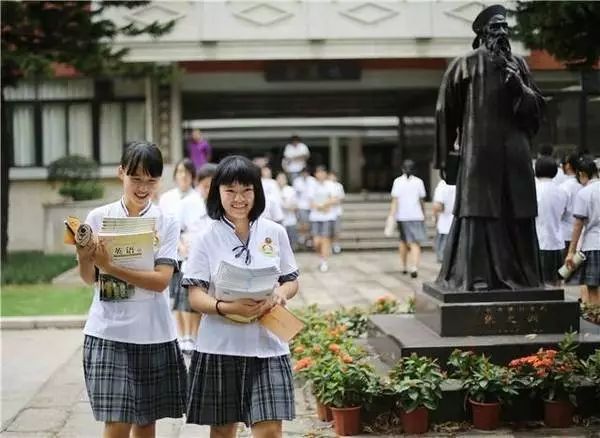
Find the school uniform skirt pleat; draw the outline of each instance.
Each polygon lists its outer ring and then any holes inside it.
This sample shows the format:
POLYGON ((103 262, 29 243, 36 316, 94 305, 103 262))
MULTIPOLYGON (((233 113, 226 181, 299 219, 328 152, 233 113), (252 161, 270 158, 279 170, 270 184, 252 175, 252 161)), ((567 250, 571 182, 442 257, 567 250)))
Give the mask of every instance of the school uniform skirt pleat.
POLYGON ((579 280, 579 284, 596 287, 600 285, 600 250, 592 250, 583 252, 586 257, 585 261, 574 275, 579 280))
POLYGON ((170 342, 154 344, 136 344, 113 341, 86 335, 84 342, 83 353, 84 374, 87 390, 95 420, 105 422, 119 422, 144 425, 165 417, 178 418, 185 412, 187 381, 187 375, 183 356, 175 340, 170 342))
POLYGON ((221 425, 242 422, 249 426, 259 422, 273 420, 291 420, 295 417, 294 388, 292 371, 289 356, 287 355, 264 358, 221 355, 196 352, 192 356, 189 374, 189 386, 187 410, 187 422, 202 425, 221 425))

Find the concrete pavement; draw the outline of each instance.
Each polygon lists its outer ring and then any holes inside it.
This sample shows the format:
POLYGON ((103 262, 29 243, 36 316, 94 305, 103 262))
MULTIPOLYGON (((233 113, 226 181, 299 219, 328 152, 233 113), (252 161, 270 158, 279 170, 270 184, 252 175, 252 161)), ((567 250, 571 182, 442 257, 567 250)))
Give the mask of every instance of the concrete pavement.
MULTIPOLYGON (((85 390, 81 364, 81 346, 83 337, 79 329, 46 329, 33 330, 2 330, 3 351, 2 368, 2 437, 96 437, 101 435, 102 425, 94 421, 85 390)), ((431 252, 425 252, 419 278, 414 280, 400 272, 397 252, 342 253, 331 258, 329 273, 320 273, 317 269, 318 259, 312 254, 299 254, 297 258, 301 272, 301 289, 299 295, 289 304, 295 308, 315 303, 329 309, 341 306, 369 305, 381 294, 390 293, 403 300, 412 296, 413 292, 420 289, 422 281, 431 280, 437 273, 438 267, 431 252)), ((314 401, 305 388, 297 388, 297 420, 284 424, 285 436, 335 436, 328 424, 317 421, 314 412, 314 401)), ((168 419, 157 422, 157 437, 208 437, 208 428, 192 425, 184 425, 182 419, 168 419)), ((588 431, 573 428, 563 432, 570 436, 589 436, 588 431)), ((501 436, 514 436, 510 431, 500 431, 501 436)), ((242 431, 239 436, 249 436, 248 431, 242 431)), ((536 431, 533 436, 545 436, 536 431)))

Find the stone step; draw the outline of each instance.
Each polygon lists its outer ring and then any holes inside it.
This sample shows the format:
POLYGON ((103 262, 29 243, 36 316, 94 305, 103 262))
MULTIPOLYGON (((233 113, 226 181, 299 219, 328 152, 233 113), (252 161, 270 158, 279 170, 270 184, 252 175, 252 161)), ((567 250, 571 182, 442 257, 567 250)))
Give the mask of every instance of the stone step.
MULTIPOLYGON (((348 241, 340 241, 341 248, 345 251, 348 250, 392 250, 398 248, 398 241, 393 239, 384 239, 377 240, 370 240, 348 241)), ((425 241, 421 248, 432 248, 433 246, 432 241, 425 241)))
MULTIPOLYGON (((369 240, 390 239, 395 240, 393 241, 398 242, 398 237, 396 232, 393 237, 385 237, 383 233, 383 227, 379 227, 375 228, 372 227, 364 229, 347 229, 343 227, 340 233, 340 240, 352 240, 356 241, 361 240, 369 240)), ((429 238, 433 239, 436 233, 428 233, 429 238)))

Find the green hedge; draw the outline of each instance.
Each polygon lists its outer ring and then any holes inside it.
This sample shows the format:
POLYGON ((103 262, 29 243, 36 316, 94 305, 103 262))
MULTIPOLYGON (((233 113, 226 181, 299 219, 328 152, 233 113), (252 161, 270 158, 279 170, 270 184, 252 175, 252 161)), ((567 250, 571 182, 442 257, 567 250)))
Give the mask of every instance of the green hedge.
POLYGON ((58 254, 46 255, 39 251, 21 251, 9 253, 7 262, 2 264, 2 271, 1 284, 26 284, 45 283, 49 282, 58 275, 76 266, 77 262, 74 255, 68 255, 58 254))

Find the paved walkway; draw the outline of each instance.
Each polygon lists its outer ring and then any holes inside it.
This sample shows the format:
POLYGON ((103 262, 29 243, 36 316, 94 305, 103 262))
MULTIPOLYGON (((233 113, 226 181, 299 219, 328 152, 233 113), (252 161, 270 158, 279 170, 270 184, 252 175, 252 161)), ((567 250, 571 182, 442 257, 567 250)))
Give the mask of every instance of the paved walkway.
MULTIPOLYGON (((3 352, 2 369, 2 437, 101 437, 102 424, 94 422, 85 391, 81 363, 81 350, 82 336, 80 330, 41 329, 37 330, 3 330, 2 335, 3 352)), ((422 280, 431 280, 439 270, 431 252, 425 252, 419 278, 414 280, 400 273, 397 254, 393 252, 366 252, 362 253, 343 253, 332 258, 329 273, 317 272, 317 258, 311 254, 298 254, 298 261, 301 271, 301 290, 299 296, 290 303, 294 308, 316 303, 326 308, 335 308, 339 306, 368 305, 383 293, 392 293, 402 300, 409 298, 421 285, 422 280)), ((314 401, 303 388, 298 388, 296 397, 298 418, 294 421, 284 423, 285 437, 303 436, 320 437, 334 436, 330 426, 315 419, 314 401)), ((208 437, 208 428, 191 425, 184 425, 182 419, 158 421, 157 436, 166 438, 185 437, 208 437)), ((568 429, 562 436, 592 436, 582 429, 568 429)), ((538 431, 528 436, 549 436, 538 431)), ((502 431, 501 436, 513 436, 509 431, 502 431)), ((248 431, 243 430, 240 436, 249 436, 248 431)))

